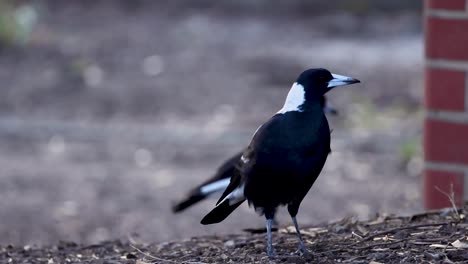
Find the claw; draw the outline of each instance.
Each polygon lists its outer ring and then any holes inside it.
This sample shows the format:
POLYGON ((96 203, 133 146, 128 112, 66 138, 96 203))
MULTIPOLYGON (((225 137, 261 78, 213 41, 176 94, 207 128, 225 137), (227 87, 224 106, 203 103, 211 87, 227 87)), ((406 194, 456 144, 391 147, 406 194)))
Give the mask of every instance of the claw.
POLYGON ((300 255, 301 256, 302 256, 311 252, 305 247, 303 243, 299 243, 298 248, 295 253, 300 255))
POLYGON ((299 227, 297 222, 296 217, 292 217, 292 220, 294 224, 299 241, 298 250, 294 253, 297 253, 302 256, 303 255, 307 253, 309 253, 309 249, 308 251, 306 247, 305 247, 299 227))
POLYGON ((271 247, 267 247, 267 253, 268 257, 269 257, 271 258, 276 256, 276 254, 275 250, 271 247))

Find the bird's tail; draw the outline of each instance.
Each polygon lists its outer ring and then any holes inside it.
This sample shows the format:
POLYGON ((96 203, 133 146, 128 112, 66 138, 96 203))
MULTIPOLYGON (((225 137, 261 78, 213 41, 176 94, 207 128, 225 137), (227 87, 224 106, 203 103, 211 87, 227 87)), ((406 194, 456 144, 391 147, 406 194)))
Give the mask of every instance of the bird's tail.
POLYGON ((226 199, 220 203, 201 220, 201 224, 205 225, 218 223, 222 221, 228 216, 241 204, 246 200, 244 199, 240 200, 235 202, 236 203, 230 204, 231 202, 228 200, 230 199, 226 199))
POLYGON ((172 207, 172 211, 175 213, 178 213, 184 210, 202 200, 206 198, 209 195, 205 195, 200 193, 195 193, 193 194, 176 204, 172 207))
POLYGON ((183 200, 175 205, 174 205, 172 209, 175 214, 182 211, 196 203, 203 200, 214 193, 224 191, 229 184, 230 180, 229 176, 224 178, 213 180, 213 179, 208 182, 201 185, 192 190, 189 194, 188 197, 183 200))

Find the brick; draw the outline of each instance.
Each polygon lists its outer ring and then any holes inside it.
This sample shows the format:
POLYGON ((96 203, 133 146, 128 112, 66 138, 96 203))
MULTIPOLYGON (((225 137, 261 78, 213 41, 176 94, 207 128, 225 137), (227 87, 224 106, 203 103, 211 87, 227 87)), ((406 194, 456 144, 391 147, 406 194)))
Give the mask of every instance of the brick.
POLYGON ((427 6, 431 9, 454 10, 452 11, 461 11, 465 10, 466 6, 466 1, 464 0, 430 0, 428 1, 427 2, 427 6))
POLYGON ((451 163, 452 164, 468 165, 468 123, 452 123, 447 121, 435 120, 427 117, 425 121, 424 146, 425 158, 427 161, 451 163))
POLYGON ((457 206, 461 207, 463 203, 464 181, 464 173, 432 170, 426 170, 424 174, 424 204, 427 209, 435 209, 448 207, 452 206, 449 199, 442 191, 449 194, 453 191, 453 195, 455 202, 457 206), (437 190, 440 189, 441 191, 437 190))
POLYGON ((425 101, 426 105, 429 109, 438 110, 461 111, 465 111, 465 72, 459 71, 442 69, 426 68, 425 78, 426 86, 425 101))
POLYGON ((426 28, 425 40, 426 42, 426 56, 430 58, 438 59, 463 60, 468 60, 468 19, 446 19, 442 18, 428 17, 425 24, 426 28))

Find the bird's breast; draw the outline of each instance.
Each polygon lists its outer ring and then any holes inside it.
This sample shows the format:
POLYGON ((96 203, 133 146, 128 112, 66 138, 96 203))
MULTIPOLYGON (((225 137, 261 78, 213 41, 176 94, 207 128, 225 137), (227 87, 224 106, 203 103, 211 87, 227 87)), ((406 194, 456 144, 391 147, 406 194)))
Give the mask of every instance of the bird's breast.
POLYGON ((283 151, 287 150, 291 151, 295 150, 299 152, 313 147, 321 141, 329 141, 329 128, 327 120, 323 113, 313 114, 298 112, 291 112, 283 114, 263 130, 258 141, 259 145, 258 148, 268 151, 283 151))

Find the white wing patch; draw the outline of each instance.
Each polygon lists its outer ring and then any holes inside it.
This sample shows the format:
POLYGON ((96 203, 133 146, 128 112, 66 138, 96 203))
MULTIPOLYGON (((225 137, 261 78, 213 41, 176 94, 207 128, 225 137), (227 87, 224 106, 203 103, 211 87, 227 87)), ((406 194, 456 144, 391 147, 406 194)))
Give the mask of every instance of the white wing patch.
MULTIPOLYGON (((242 163, 246 164, 247 163, 251 160, 243 154, 240 159, 242 163)), ((263 124, 259 126, 254 133, 252 137, 252 140, 263 125, 263 124)))
POLYGON ((224 198, 218 205, 223 203, 223 202, 227 200, 229 201, 229 205, 232 205, 245 199, 244 193, 244 189, 245 185, 243 183, 242 185, 235 189, 224 198))
POLYGON ((243 155, 241 157, 241 161, 244 163, 248 163, 250 160, 243 155))
POLYGON ((230 182, 230 178, 225 178, 227 179, 222 179, 211 183, 201 187, 200 190, 201 193, 206 195, 207 194, 208 194, 226 189, 230 182))
POLYGON ((277 113, 278 114, 283 114, 287 112, 293 111, 302 112, 302 111, 299 107, 304 104, 305 100, 305 92, 304 87, 296 82, 292 85, 292 86, 288 94, 284 105, 277 113))

